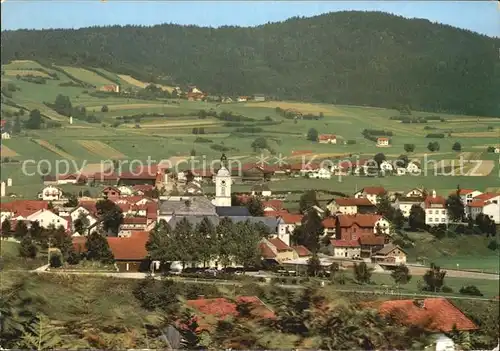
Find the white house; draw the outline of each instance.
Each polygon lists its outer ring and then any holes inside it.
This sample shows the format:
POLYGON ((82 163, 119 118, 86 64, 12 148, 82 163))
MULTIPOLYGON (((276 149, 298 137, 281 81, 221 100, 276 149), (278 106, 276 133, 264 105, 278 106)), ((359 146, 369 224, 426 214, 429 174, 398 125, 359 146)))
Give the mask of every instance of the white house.
POLYGON ((393 205, 394 208, 401 210, 402 213, 405 218, 408 218, 410 214, 411 210, 411 208, 415 205, 417 205, 423 208, 424 208, 424 198, 420 197, 401 197, 396 199, 393 205))
POLYGON ((361 246, 358 240, 335 240, 331 239, 329 249, 331 255, 336 258, 346 258, 350 259, 355 258, 359 258, 361 254, 361 246))
POLYGON ((63 199, 63 194, 62 190, 58 188, 51 185, 50 185, 46 187, 38 194, 39 199, 41 199, 45 201, 57 201, 63 199))
POLYGON ((11 138, 11 134, 8 132, 2 132, 1 135, 1 139, 5 139, 3 140, 9 139, 11 138))
POLYGON ((385 172, 392 172, 394 169, 393 165, 389 162, 389 161, 385 160, 380 164, 380 169, 385 172))
POLYGON ((97 222, 97 218, 92 215, 89 210, 81 206, 78 206, 70 213, 71 221, 73 225, 78 218, 83 218, 83 217, 87 219, 89 228, 92 228, 91 231, 92 232, 97 230, 97 227, 93 225, 97 222))
POLYGON ((133 193, 133 189, 127 186, 120 186, 119 185, 118 190, 120 190, 120 196, 131 196, 133 193))
POLYGON ((390 145, 389 138, 385 137, 380 137, 378 138, 377 139, 377 147, 385 147, 390 145))
POLYGON ((255 184, 251 189, 251 195, 254 196, 260 196, 267 197, 271 196, 272 193, 268 185, 266 184, 255 184))
POLYGON ((347 215, 356 214, 359 212, 362 213, 374 212, 375 206, 371 201, 366 198, 337 198, 330 201, 326 206, 330 213, 334 214, 339 213, 347 215))
POLYGON ((248 101, 248 97, 246 96, 239 96, 237 99, 238 102, 246 102, 248 101))
POLYGON ((425 210, 425 224, 430 226, 442 224, 448 225, 449 220, 448 211, 446 207, 446 199, 441 196, 437 196, 435 191, 433 191, 431 196, 428 196, 425 200, 424 204, 425 210))
MULTIPOLYGON (((461 200, 465 207, 468 203, 472 202, 473 199, 482 194, 482 192, 477 190, 469 189, 460 189, 459 194, 461 200)), ((454 195, 457 193, 455 192, 453 193, 449 195, 454 195)))
POLYGON ((376 204, 378 203, 378 197, 386 192, 384 188, 382 187, 365 187, 359 191, 354 194, 355 199, 356 198, 367 198, 371 203, 376 204))
POLYGON ((290 235, 292 234, 296 227, 300 225, 302 221, 303 215, 299 214, 281 214, 278 223, 278 238, 280 239, 288 245, 290 245, 290 235))
POLYGON ((375 223, 374 228, 374 233, 379 234, 389 234, 390 232, 391 225, 389 221, 384 217, 380 217, 375 223))
POLYGON ((56 228, 62 225, 65 230, 69 229, 68 228, 68 221, 65 219, 55 214, 49 210, 42 209, 35 212, 28 216, 27 220, 34 222, 34 221, 38 221, 41 227, 46 228, 53 224, 56 228))
POLYGON ((417 174, 421 172, 421 168, 419 164, 420 163, 418 163, 414 161, 410 161, 407 166, 406 169, 407 172, 413 174, 417 174))
POLYGON ((497 197, 497 199, 495 200, 490 200, 486 202, 484 207, 483 208, 483 214, 487 215, 492 220, 497 224, 500 224, 500 202, 497 197))
POLYGON ((320 169, 309 174, 309 178, 320 179, 331 179, 331 177, 332 173, 328 169, 324 168, 320 168, 320 169))
POLYGON ((405 197, 424 197, 425 191, 423 188, 413 188, 405 194, 405 197))
POLYGON ((337 144, 337 139, 336 135, 326 134, 322 134, 318 136, 318 142, 321 143, 333 144, 337 144))
POLYGON ((497 224, 500 224, 500 194, 492 193, 485 193, 477 196, 471 202, 467 204, 466 209, 466 214, 471 216, 472 219, 475 219, 478 215, 482 213, 486 215, 497 224))

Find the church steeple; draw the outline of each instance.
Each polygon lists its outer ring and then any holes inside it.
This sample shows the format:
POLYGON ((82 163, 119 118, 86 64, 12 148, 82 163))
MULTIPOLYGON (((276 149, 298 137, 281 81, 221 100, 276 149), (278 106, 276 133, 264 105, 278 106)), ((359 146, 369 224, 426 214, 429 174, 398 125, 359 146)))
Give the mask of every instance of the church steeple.
POLYGON ((223 153, 220 160, 221 164, 221 168, 227 168, 227 158, 225 154, 223 153))
POLYGON ((216 195, 214 205, 224 207, 231 206, 231 187, 232 183, 231 174, 227 168, 226 169, 227 157, 222 153, 221 160, 221 167, 218 171, 215 177, 216 195))

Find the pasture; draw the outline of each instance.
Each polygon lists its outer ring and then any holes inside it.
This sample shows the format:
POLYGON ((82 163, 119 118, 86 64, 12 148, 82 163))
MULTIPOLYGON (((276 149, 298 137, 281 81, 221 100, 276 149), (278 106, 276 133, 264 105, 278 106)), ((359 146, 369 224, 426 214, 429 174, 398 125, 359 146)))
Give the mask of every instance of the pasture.
POLYGON ((109 159, 119 159, 126 158, 126 156, 120 152, 109 146, 100 141, 92 140, 78 140, 79 145, 80 144, 89 151, 101 157, 109 159))
POLYGON ((77 79, 87 83, 95 86, 98 88, 103 85, 114 84, 113 82, 99 75, 94 72, 79 67, 63 66, 58 66, 69 74, 77 79))

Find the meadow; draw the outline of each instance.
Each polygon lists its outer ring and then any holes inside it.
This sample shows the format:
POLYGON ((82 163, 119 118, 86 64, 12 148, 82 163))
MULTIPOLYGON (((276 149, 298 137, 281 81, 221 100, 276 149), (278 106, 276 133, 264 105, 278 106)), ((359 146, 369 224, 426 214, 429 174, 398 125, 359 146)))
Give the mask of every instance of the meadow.
MULTIPOLYGON (((223 148, 228 156, 240 158, 242 162, 255 162, 259 153, 250 146, 257 137, 265 138, 274 155, 284 157, 287 163, 301 162, 301 157, 292 158, 293 153, 308 150, 319 157, 336 161, 347 158, 370 158, 380 151, 392 161, 402 154, 424 163, 429 162, 426 175, 413 176, 359 177, 352 176, 334 177, 329 180, 315 180, 300 178, 274 181, 270 184, 271 190, 298 190, 308 188, 335 190, 349 193, 368 185, 381 185, 390 190, 402 190, 416 186, 432 188, 441 193, 449 193, 459 184, 462 188, 495 189, 499 186, 498 155, 485 152, 488 146, 497 145, 500 131, 500 118, 452 115, 412 111, 412 117, 440 116, 444 121, 413 124, 405 124, 390 118, 400 113, 390 109, 283 101, 252 102, 223 104, 169 99, 141 100, 120 96, 97 97, 89 95, 92 89, 58 85, 71 79, 60 72, 60 80, 49 80, 43 85, 17 80, 12 80, 19 90, 13 93, 12 101, 26 109, 39 108, 44 115, 61 123, 61 128, 27 130, 2 143, 5 147, 2 156, 8 156, 20 161, 46 159, 52 162, 60 158, 77 161, 98 162, 104 159, 136 159, 145 161, 149 157, 155 160, 167 159, 172 156, 204 155, 208 159, 218 159, 223 148), (70 126, 68 117, 60 115, 42 103, 53 102, 58 94, 67 95, 74 106, 83 106, 99 119, 100 123, 89 123, 75 119, 70 126), (465 175, 451 176, 435 175, 435 163, 439 161, 448 168, 452 161, 457 163, 459 158, 487 160, 482 167, 485 176, 473 177, 465 175), (226 111, 252 118, 253 122, 230 124, 212 117, 200 119, 196 116, 201 109, 220 112, 226 111), (391 147, 377 148, 373 142, 364 138, 361 133, 365 128, 392 131, 391 147), (306 140, 309 128, 314 128, 320 133, 335 134, 340 141, 350 140, 352 144, 320 144, 306 140), (287 120, 275 111, 276 107, 325 116, 318 120, 287 120), (439 141, 440 151, 429 152, 426 145, 431 141, 439 141), (121 117, 134 116, 144 114, 156 114, 124 123, 121 117), (237 131, 242 126, 253 126, 263 129, 254 133, 237 131), (446 137, 438 139, 426 138, 428 133, 442 133, 446 137), (415 144, 415 152, 405 153, 404 144, 415 144), (458 141, 462 146, 461 152, 452 151, 452 145, 458 141), (203 128, 204 135, 193 134, 193 128, 203 128), (196 142, 199 136, 210 140, 204 143, 196 142), (101 112, 102 105, 108 106, 108 112, 101 112)), ((101 85, 117 80, 125 82, 124 87, 145 85, 150 83, 135 80, 130 77, 96 68, 100 73, 110 78, 110 82, 95 73, 81 67, 61 67, 73 76, 90 84, 101 85)), ((15 61, 2 68, 10 70, 51 69, 33 61, 15 61)), ((18 183, 40 184, 40 179, 23 180, 20 174, 18 183)), ((234 185, 234 191, 249 191, 250 185, 234 185)), ((2 111, 14 111, 15 107, 2 105, 2 111)), ((4 170, 9 164, 2 166, 2 181, 9 172, 4 170)), ((276 161, 271 154, 268 160, 271 164, 276 161)), ((464 169, 469 171, 473 165, 469 164, 464 169)), ((26 113, 20 118, 27 119, 26 113)), ((213 191, 208 185, 207 192, 213 191)))

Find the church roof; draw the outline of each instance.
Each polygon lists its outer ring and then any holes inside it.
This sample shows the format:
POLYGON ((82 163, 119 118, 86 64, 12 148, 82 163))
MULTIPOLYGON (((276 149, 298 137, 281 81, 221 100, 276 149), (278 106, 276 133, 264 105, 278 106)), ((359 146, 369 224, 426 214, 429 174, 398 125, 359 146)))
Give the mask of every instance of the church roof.
POLYGON ((193 197, 179 200, 170 200, 160 201, 159 208, 159 215, 165 215, 172 214, 184 216, 212 216, 217 215, 215 207, 210 200, 204 197, 193 197))
POLYGON ((270 233, 275 233, 277 232, 279 220, 275 218, 269 217, 261 217, 241 216, 222 216, 220 217, 216 215, 208 216, 200 216, 196 215, 186 216, 182 216, 176 215, 171 218, 167 223, 173 228, 175 228, 176 224, 185 218, 194 226, 200 223, 205 217, 215 226, 217 226, 222 217, 226 217, 231 219, 234 223, 243 222, 247 220, 251 223, 256 224, 260 222, 264 225, 269 228, 270 233))
POLYGON ((231 175, 231 174, 227 168, 223 166, 218 170, 216 177, 230 177, 231 175))
POLYGON ((228 207, 216 207, 216 213, 221 217, 242 216, 250 216, 250 214, 246 206, 230 206, 228 207))

